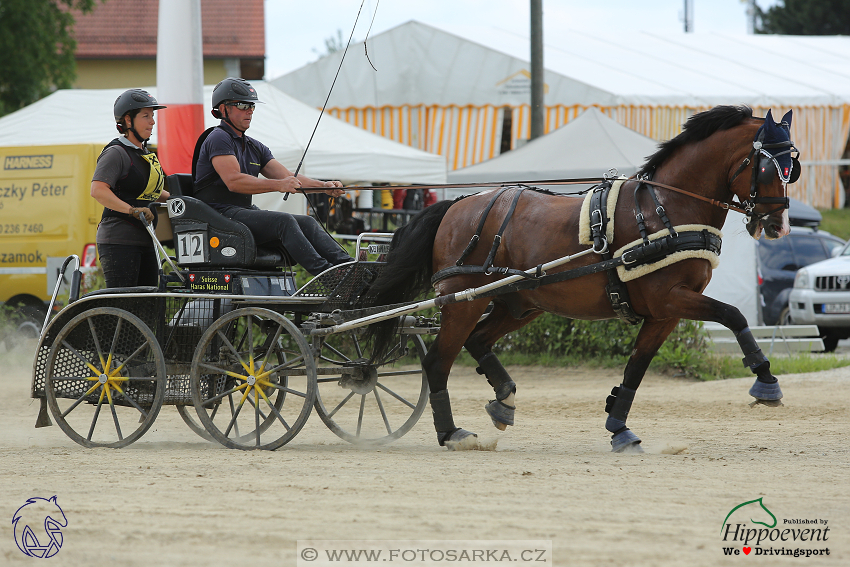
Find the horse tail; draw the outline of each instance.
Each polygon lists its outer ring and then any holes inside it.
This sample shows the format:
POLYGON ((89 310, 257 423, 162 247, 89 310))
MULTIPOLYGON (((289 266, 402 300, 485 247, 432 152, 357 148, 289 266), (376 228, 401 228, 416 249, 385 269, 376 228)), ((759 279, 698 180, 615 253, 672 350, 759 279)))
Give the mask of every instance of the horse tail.
MULTIPOLYGON (((410 222, 396 231, 392 240, 386 266, 380 275, 371 286, 370 293, 375 299, 375 305, 389 305, 413 301, 430 289, 430 279, 433 273, 433 251, 434 241, 441 222, 454 202, 446 199, 422 210, 413 217, 410 222)), ((393 344, 397 319, 391 319, 368 326, 365 336, 365 340, 373 340, 372 361, 376 360, 384 356, 393 344)))

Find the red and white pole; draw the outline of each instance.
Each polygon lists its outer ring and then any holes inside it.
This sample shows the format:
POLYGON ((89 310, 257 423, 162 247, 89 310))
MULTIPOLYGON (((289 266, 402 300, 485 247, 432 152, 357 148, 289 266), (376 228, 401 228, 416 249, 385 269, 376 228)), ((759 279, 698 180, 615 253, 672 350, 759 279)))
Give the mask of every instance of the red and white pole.
POLYGON ((191 162, 195 142, 204 129, 203 98, 203 56, 201 10, 201 0, 159 0, 157 55, 157 101, 169 108, 157 111, 157 154, 166 174, 181 173, 191 173, 191 162))

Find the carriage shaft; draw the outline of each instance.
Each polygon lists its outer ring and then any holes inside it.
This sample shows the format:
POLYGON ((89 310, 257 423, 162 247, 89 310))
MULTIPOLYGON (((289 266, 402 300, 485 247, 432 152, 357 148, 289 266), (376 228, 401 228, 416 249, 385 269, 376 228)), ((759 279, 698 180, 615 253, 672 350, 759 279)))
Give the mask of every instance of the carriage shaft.
MULTIPOLYGON (((482 295, 523 279, 521 275, 510 276, 480 287, 427 300, 400 307, 340 324, 327 327, 310 330, 310 335, 328 335, 348 331, 371 324, 427 309, 467 301, 471 301, 482 295)), ((542 265, 543 271, 555 268, 593 252, 591 247, 579 253, 562 257, 542 265)), ((530 276, 537 273, 537 266, 524 271, 530 276)))

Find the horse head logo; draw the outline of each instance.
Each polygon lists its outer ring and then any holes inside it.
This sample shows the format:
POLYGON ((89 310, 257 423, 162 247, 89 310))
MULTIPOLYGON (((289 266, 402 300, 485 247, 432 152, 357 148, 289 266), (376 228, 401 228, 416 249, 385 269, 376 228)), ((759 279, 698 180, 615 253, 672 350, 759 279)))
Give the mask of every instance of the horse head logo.
POLYGON ((17 546, 27 556, 39 558, 47 558, 52 557, 58 553, 63 543, 61 528, 67 527, 67 520, 62 510, 56 501, 57 495, 49 499, 35 497, 28 499, 26 503, 17 510, 13 516, 14 535, 17 546))
POLYGON ((758 504, 758 507, 753 506, 752 508, 747 510, 750 515, 756 514, 758 510, 762 510, 768 514, 772 520, 772 523, 769 523, 755 520, 750 517, 750 521, 755 524, 763 525, 770 529, 774 528, 777 524, 776 516, 764 505, 762 497, 757 499, 745 502, 734 507, 726 516, 721 527, 721 533, 722 533, 728 519, 734 512, 746 506, 753 504, 758 504))

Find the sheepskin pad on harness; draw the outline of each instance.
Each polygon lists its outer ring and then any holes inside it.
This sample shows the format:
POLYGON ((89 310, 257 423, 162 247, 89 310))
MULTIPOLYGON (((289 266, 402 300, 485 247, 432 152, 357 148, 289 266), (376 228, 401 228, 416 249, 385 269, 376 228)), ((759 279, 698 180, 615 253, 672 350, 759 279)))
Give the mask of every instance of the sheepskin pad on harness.
MULTIPOLYGON (((608 195, 606 206, 607 215, 609 220, 606 230, 606 238, 609 243, 613 242, 614 234, 614 213, 622 184, 628 179, 624 177, 621 177, 613 183, 608 195)), ((594 192, 590 192, 584 198, 580 214, 579 233, 579 244, 592 245, 594 244, 591 234, 590 223, 590 214, 591 198, 594 192)))
MULTIPOLYGON (((625 282, 633 280, 658 270, 682 260, 693 258, 701 258, 710 262, 712 269, 716 269, 719 264, 719 256, 713 252, 708 250, 691 250, 677 252, 653 262, 632 267, 626 266, 618 266, 617 270, 621 281, 625 282)), ((622 184, 628 180, 623 177, 614 182, 608 195, 606 206, 609 220, 606 230, 606 237, 611 244, 614 239, 614 213, 622 184)), ((583 200, 580 216, 579 233, 579 244, 593 245, 590 227, 590 207, 592 193, 588 193, 583 200)), ((712 226, 693 224, 688 224, 674 227, 677 232, 696 231, 708 230, 722 239, 722 232, 712 226)), ((626 251, 643 243, 640 238, 620 248, 613 253, 613 257, 619 257, 626 251)), ((649 236, 650 241, 665 237, 671 233, 666 228, 649 236)))
MULTIPOLYGON (((622 265, 617 267, 619 278, 624 282, 633 280, 658 270, 682 260, 693 258, 701 258, 709 261, 713 270, 719 265, 719 256, 712 251, 708 250, 689 250, 676 252, 653 263, 643 264, 630 269, 622 265)), ((698 231, 707 230, 722 239, 721 231, 711 226, 695 224, 687 224, 673 227, 677 233, 691 231, 698 231)), ((642 239, 638 239, 614 251, 614 257, 618 257, 628 250, 643 243, 642 239)), ((651 241, 668 236, 670 232, 667 228, 652 234, 647 238, 651 241)))

